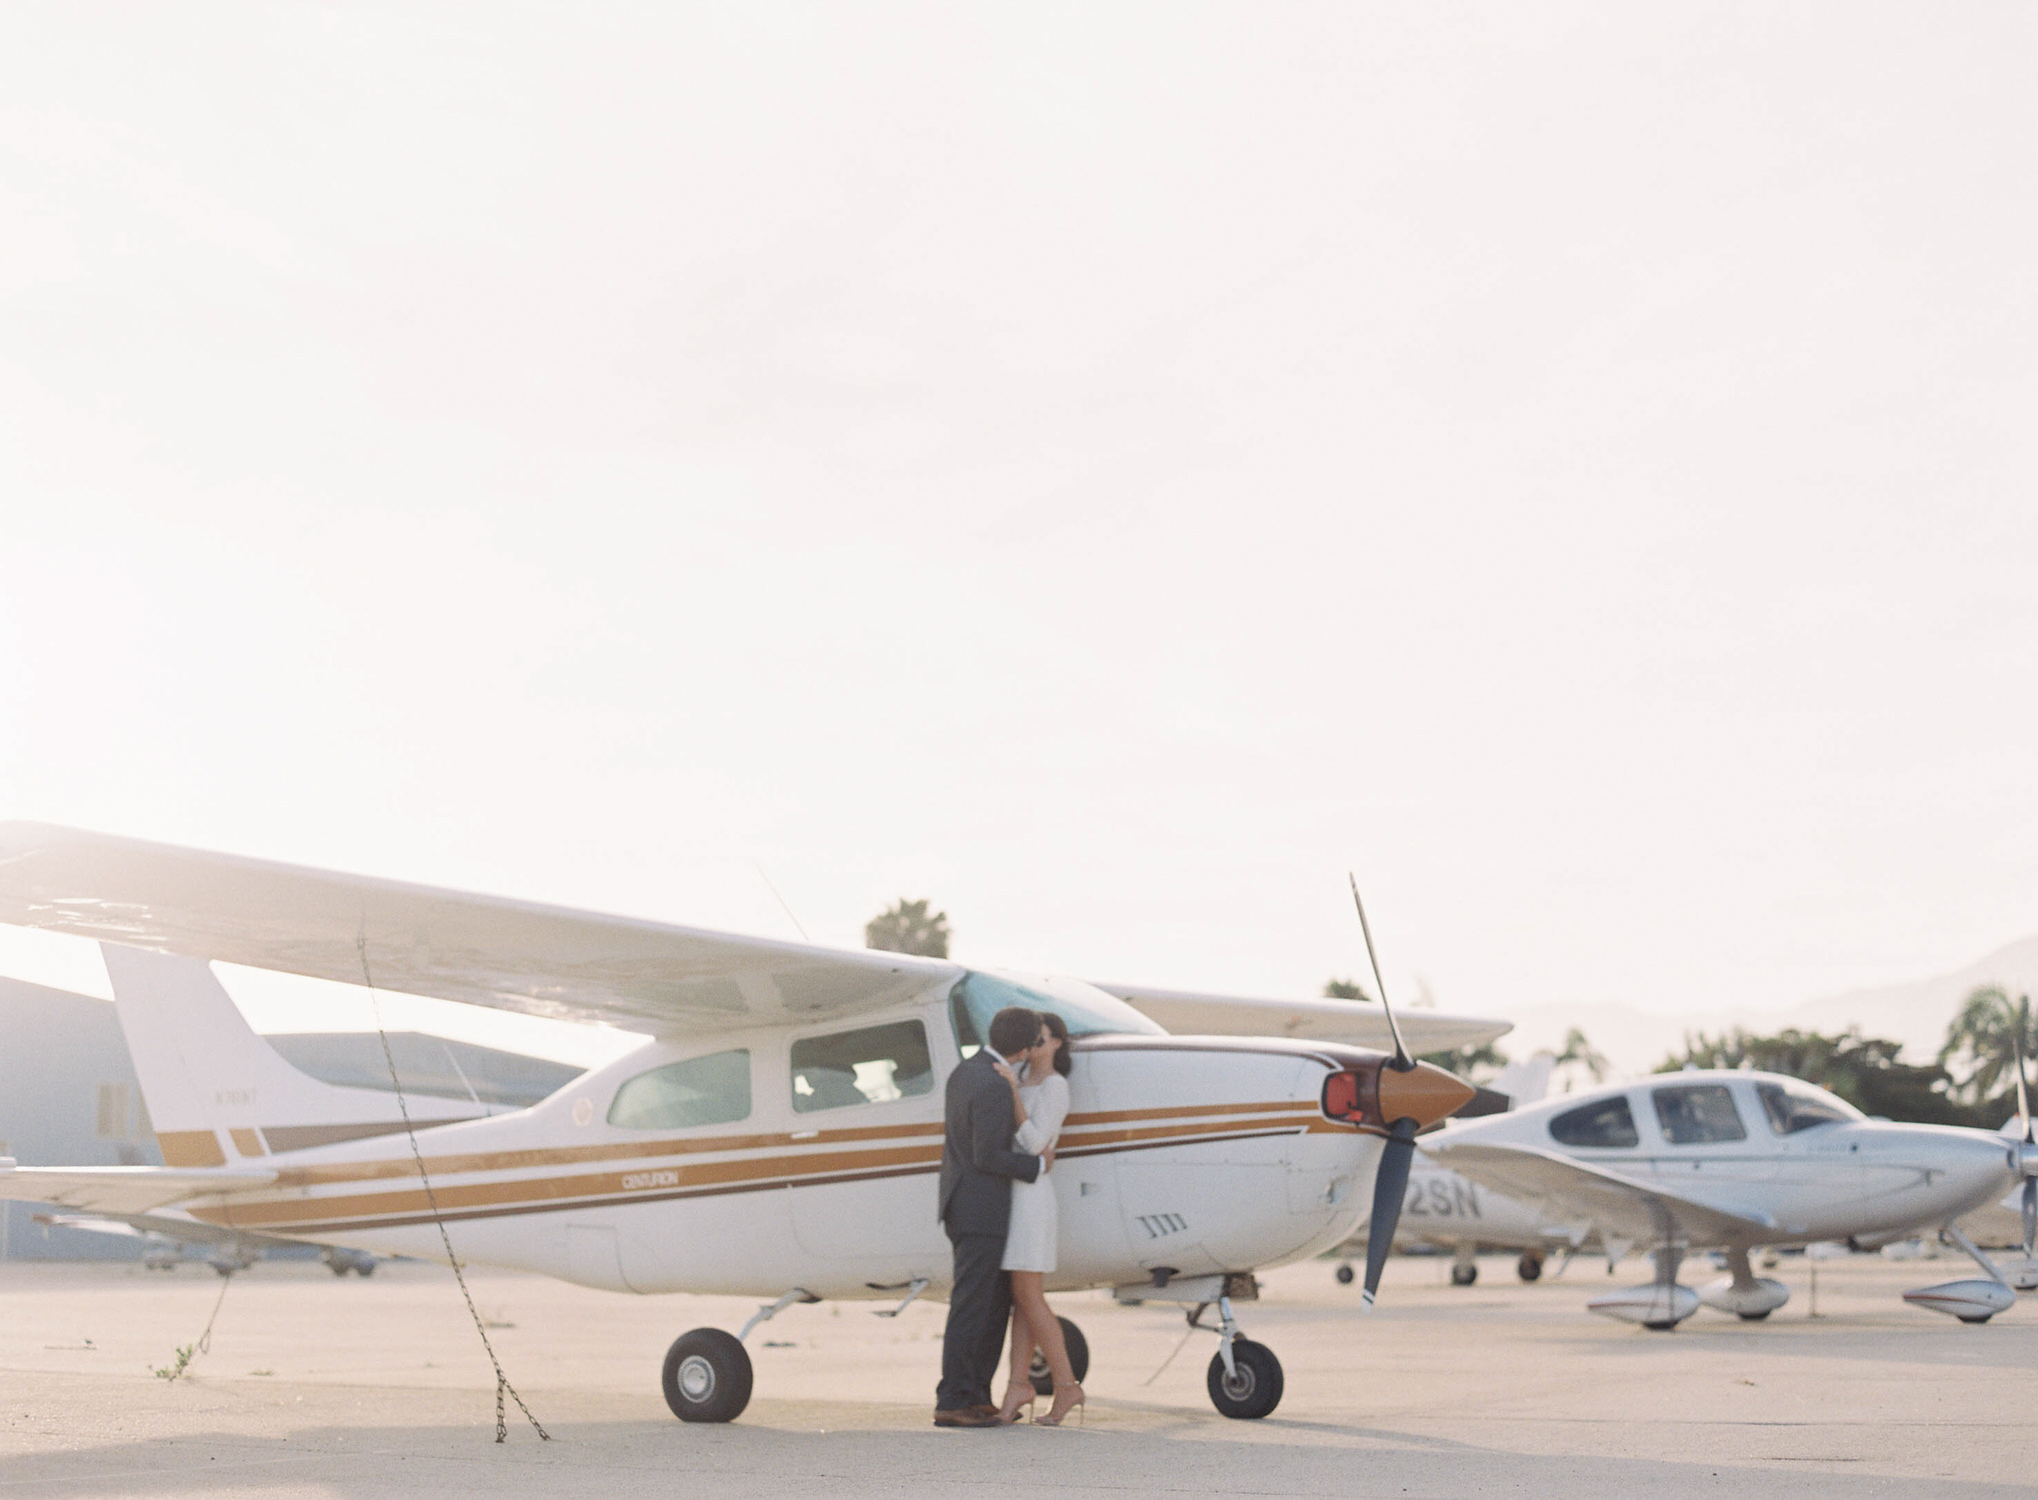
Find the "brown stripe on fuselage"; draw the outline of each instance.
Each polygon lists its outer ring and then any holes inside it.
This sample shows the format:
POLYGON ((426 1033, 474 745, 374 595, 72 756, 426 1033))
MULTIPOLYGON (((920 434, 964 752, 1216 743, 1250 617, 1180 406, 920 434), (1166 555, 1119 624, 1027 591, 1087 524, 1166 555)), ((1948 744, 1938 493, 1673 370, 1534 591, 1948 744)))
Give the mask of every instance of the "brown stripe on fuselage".
MULTIPOLYGON (((796 1133, 785 1132, 610 1142, 595 1145, 531 1148, 426 1156, 425 1171, 435 1176, 504 1171, 608 1161, 756 1150, 772 1150, 943 1135, 943 1124, 939 1120, 897 1125, 856 1127, 796 1133)), ((1183 1119, 1290 1111, 1318 1114, 1316 1106, 1291 1100, 1256 1103, 1156 1107, 1134 1110, 1071 1113, 1063 1128, 1074 1131, 1094 1124, 1142 1119, 1183 1119)), ((275 1185, 282 1189, 417 1176, 416 1162, 406 1157, 281 1168, 275 1185)))
MULTIPOLYGON (((781 1189, 849 1183, 911 1175, 935 1175, 939 1157, 914 1164, 813 1176, 774 1177, 714 1186, 636 1192, 602 1197, 477 1207, 458 1212, 418 1213, 378 1218, 351 1217, 276 1225, 298 1234, 333 1233, 519 1216, 537 1213, 587 1210, 781 1189)), ((1303 1133, 1298 1126, 1208 1136, 1189 1136, 1069 1151, 1069 1157, 1157 1149, 1180 1144, 1191 1145, 1277 1137, 1303 1133)), ((193 1210, 195 1217, 246 1228, 239 1206, 229 1205, 220 1209, 193 1210)), ((329 1198, 287 1206, 307 1209, 354 1201, 329 1198)))
MULTIPOLYGON (((934 1141, 882 1149, 847 1152, 806 1151, 797 1154, 741 1158, 632 1172, 611 1172, 476 1183, 435 1184, 429 1198, 422 1189, 251 1202, 246 1199, 191 1211, 211 1222, 249 1228, 278 1228, 431 1221, 435 1203, 441 1217, 461 1219, 602 1203, 631 1203, 804 1185, 862 1177, 938 1170, 942 1148, 934 1141), (640 1187, 624 1187, 627 1177, 662 1178, 670 1175, 675 1181, 647 1181, 640 1187)), ((1300 1133, 1306 1128, 1287 1105, 1259 1111, 1277 1118, 1258 1130, 1238 1128, 1244 1120, 1074 1133, 1057 1154, 1072 1157, 1300 1133)), ((280 1176, 276 1186, 291 1186, 280 1176)))
POLYGON ((270 1151, 280 1153, 404 1133, 408 1130, 420 1131, 462 1122, 467 1116, 448 1119, 422 1120, 407 1125, 403 1120, 346 1124, 262 1127, 262 1135, 270 1151))

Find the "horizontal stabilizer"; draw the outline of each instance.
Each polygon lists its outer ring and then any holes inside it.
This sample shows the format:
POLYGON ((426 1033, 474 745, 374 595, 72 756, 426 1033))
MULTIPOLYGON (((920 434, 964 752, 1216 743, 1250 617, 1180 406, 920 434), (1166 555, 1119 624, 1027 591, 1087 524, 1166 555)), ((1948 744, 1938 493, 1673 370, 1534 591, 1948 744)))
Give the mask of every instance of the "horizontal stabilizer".
POLYGON ((76 1210, 116 1214, 137 1214, 175 1203, 267 1186, 278 1175, 273 1170, 160 1168, 145 1166, 121 1166, 62 1168, 17 1166, 10 1159, 0 1159, 0 1199, 49 1203, 76 1210))

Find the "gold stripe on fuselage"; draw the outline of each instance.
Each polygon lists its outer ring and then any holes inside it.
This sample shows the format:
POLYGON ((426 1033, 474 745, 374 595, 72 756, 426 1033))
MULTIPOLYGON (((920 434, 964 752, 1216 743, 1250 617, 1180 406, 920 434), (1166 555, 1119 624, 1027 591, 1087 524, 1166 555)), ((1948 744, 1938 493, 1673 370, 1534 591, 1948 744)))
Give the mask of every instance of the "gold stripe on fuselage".
MULTIPOLYGON (((459 1183, 435 1181, 429 1197, 421 1187, 381 1192, 308 1194, 309 1187, 417 1176, 413 1161, 392 1160, 285 1169, 274 1188, 297 1190, 302 1196, 279 1198, 260 1193, 190 1210, 210 1223, 283 1232, 325 1232, 431 1222, 434 1217, 457 1220, 765 1190, 937 1171, 941 1157, 940 1122, 838 1130, 799 1140, 789 1135, 737 1136, 441 1157, 427 1162, 433 1177, 557 1165, 560 1154, 579 1162, 627 1153, 638 1162, 676 1155, 781 1148, 770 1154, 599 1172, 459 1183), (833 1145, 896 1139, 900 1144, 879 1149, 830 1150, 833 1145)), ((1255 1105, 1203 1106, 1071 1115, 1057 1154, 1081 1156, 1301 1133, 1319 1113, 1311 1106, 1284 1101, 1255 1105), (1175 1122, 1140 1128, 1080 1129, 1078 1122, 1173 1115, 1175 1122)))

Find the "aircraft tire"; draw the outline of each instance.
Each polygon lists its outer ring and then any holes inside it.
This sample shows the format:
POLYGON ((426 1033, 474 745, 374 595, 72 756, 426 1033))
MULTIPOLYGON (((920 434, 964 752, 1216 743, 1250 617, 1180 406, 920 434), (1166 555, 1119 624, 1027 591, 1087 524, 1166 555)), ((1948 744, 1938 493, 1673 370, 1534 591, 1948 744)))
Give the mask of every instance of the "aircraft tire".
POLYGON ((1241 1338, 1233 1340, 1232 1351, 1237 1374, 1236 1379, 1228 1378, 1221 1353, 1212 1357, 1207 1376, 1207 1389, 1214 1406, 1220 1414, 1232 1419, 1256 1419, 1268 1416, 1278 1405, 1284 1392, 1284 1376, 1279 1362, 1271 1350, 1253 1341, 1241 1338))
POLYGON ((1543 1267, 1542 1257, 1531 1253, 1524 1253, 1517 1262, 1517 1273, 1520 1280, 1526 1283, 1532 1283, 1539 1280, 1543 1267))
POLYGON ((1959 1317, 1958 1321, 1972 1325, 1982 1325, 1989 1321, 1993 1314, 1985 1314, 1980 1316, 1964 1317, 1959 1317))
POLYGON ((375 1264, 372 1260, 358 1264, 355 1269, 357 1275, 364 1278, 372 1276, 375 1269, 375 1264))
POLYGON ((747 1352, 737 1338, 718 1328, 700 1328, 682 1335, 669 1349, 663 1365, 662 1386, 667 1405, 680 1420, 688 1422, 728 1422, 744 1410, 753 1391, 753 1368, 747 1352))
POLYGON ((1737 1314, 1742 1321, 1760 1321, 1766 1319, 1774 1309, 1765 1309, 1758 1312, 1744 1312, 1737 1314))
POLYGON ((1450 1283, 1455 1286, 1469 1286, 1475 1284, 1478 1276, 1477 1264, 1463 1265, 1453 1263, 1450 1274, 1450 1283))
POLYGON ((1355 1279, 1356 1274, 1353 1265, 1349 1263, 1342 1263, 1336 1268, 1335 1278, 1339 1285, 1351 1285, 1355 1279))
MULTIPOLYGON (((1056 1317, 1061 1327, 1073 1374, 1078 1383, 1086 1378, 1089 1366, 1089 1352, 1086 1339, 1079 1327, 1066 1317, 1056 1317)), ((1037 1394, 1052 1399, 1054 1392, 1053 1378, 1042 1355, 1036 1350, 1029 1368, 1029 1379, 1037 1394)))

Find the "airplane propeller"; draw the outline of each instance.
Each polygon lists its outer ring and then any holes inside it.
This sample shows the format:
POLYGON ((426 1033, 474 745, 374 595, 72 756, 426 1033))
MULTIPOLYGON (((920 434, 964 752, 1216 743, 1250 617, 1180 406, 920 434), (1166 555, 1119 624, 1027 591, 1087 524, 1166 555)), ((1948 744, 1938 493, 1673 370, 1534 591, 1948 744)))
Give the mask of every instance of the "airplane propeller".
MULTIPOLYGON (((1419 1126, 1416 1120, 1405 1116, 1389 1122, 1389 1134, 1379 1162, 1369 1228, 1362 1304, 1372 1308, 1386 1260, 1391 1249, 1404 1201, 1419 1126)), ((1362 900, 1354 875, 1347 873, 1380 998, 1394 1044, 1394 1055, 1385 1066, 1401 1073, 1411 1072, 1418 1066, 1406 1046, 1390 1004, 1362 900)), ((2027 1224, 2032 1212, 2027 1206, 2027 1224)))
POLYGON ((2034 1258, 2034 1242, 2038 1242, 2038 1176, 2033 1176, 2034 1130, 2026 1082, 2023 1040, 2029 1026, 2029 998, 2021 996, 2016 1028, 2013 1037, 2018 1117, 2021 1128, 2022 1146, 2017 1153, 2017 1164, 2025 1179, 2022 1192, 2022 1247, 2027 1263, 2034 1258))

